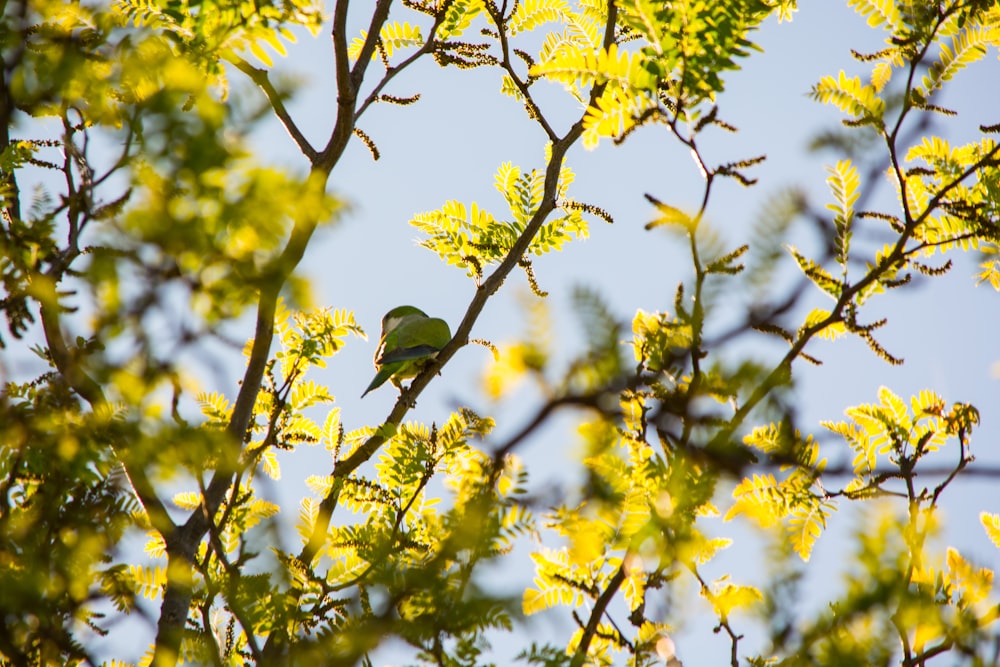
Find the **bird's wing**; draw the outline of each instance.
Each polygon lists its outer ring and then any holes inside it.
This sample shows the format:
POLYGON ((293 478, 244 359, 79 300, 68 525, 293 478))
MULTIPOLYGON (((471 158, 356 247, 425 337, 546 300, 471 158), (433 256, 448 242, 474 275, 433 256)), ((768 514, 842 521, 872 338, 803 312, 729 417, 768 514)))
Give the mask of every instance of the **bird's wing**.
POLYGON ((376 375, 361 396, 361 399, 370 392, 384 384, 392 375, 396 371, 396 366, 381 366, 376 375))
POLYGON ((444 320, 437 318, 415 318, 398 326, 387 339, 381 356, 377 362, 383 364, 432 356, 442 349, 451 339, 451 333, 448 325, 444 320))
POLYGON ((398 362, 418 359, 430 357, 436 354, 441 349, 428 345, 421 345, 414 347, 400 348, 390 351, 382 356, 377 362, 382 365, 391 364, 398 362))

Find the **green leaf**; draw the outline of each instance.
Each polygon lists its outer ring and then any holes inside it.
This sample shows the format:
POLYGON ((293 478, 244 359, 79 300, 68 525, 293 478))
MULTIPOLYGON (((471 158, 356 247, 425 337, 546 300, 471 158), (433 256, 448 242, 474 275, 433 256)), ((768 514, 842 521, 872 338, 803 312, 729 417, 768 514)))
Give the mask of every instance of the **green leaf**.
POLYGON ((896 5, 896 0, 848 0, 848 5, 854 9, 860 15, 867 18, 868 25, 874 28, 884 25, 886 30, 893 31, 897 29, 900 19, 899 11, 896 5))
POLYGON ((543 77, 569 85, 588 85, 612 82, 627 91, 651 90, 655 88, 656 80, 645 67, 644 60, 640 54, 631 54, 618 48, 617 44, 611 44, 608 48, 594 51, 578 49, 566 49, 533 66, 530 71, 532 76, 543 77))
POLYGON ((441 22, 437 30, 436 38, 442 42, 454 37, 459 37, 469 26, 474 18, 486 9, 483 0, 454 0, 450 2, 441 4, 447 7, 444 18, 441 22))
POLYGON ((530 31, 545 23, 559 21, 567 15, 569 7, 565 0, 520 0, 507 25, 512 37, 520 32, 530 31))
POLYGON ((649 230, 660 226, 669 225, 676 225, 681 227, 690 232, 694 227, 694 221, 690 216, 679 209, 670 205, 666 204, 647 194, 646 199, 655 206, 660 216, 651 221, 645 225, 645 229, 649 230))
POLYGON ((842 282, 835 279, 824 269, 814 261, 803 256, 794 246, 786 245, 786 249, 792 254, 802 271, 816 286, 829 295, 835 300, 839 299, 844 286, 842 282))
MULTIPOLYGON (((816 332, 816 335, 823 339, 830 340, 835 340, 846 333, 846 327, 842 321, 836 321, 829 324, 816 332)), ((813 309, 807 316, 800 330, 801 331, 814 326, 826 320, 831 315, 830 311, 823 309, 813 309)))
POLYGON ((853 116, 858 120, 881 126, 886 104, 872 85, 863 85, 858 77, 848 78, 842 69, 837 78, 830 76, 823 77, 813 88, 812 93, 813 98, 824 104, 833 104, 842 111, 853 116))
POLYGON ((836 166, 826 169, 830 175, 826 181, 834 197, 835 202, 827 205, 828 209, 834 212, 834 222, 836 233, 834 246, 836 261, 842 265, 846 276, 847 266, 854 214, 854 205, 858 198, 860 181, 857 170, 849 160, 841 160, 836 166))
POLYGON ((829 503, 815 499, 810 502, 798 505, 792 510, 788 525, 788 531, 794 551, 799 555, 803 562, 808 562, 815 543, 826 527, 826 521, 829 510, 833 507, 829 503))
POLYGON ((985 57, 989 47, 1000 42, 1000 26, 996 25, 988 26, 973 24, 965 27, 947 43, 940 42, 938 58, 932 63, 922 79, 919 93, 927 99, 946 82, 950 80, 960 71, 969 65, 985 57))
MULTIPOLYGON (((384 24, 379 33, 379 38, 386 57, 391 58, 395 52, 408 48, 415 48, 423 46, 424 42, 420 26, 407 23, 392 22, 384 24)), ((358 58, 363 48, 367 38, 367 32, 362 29, 360 37, 353 39, 348 50, 349 57, 354 61, 358 58)), ((371 59, 375 60, 380 57, 377 48, 372 54, 371 59)))
POLYGON ((749 245, 743 245, 731 252, 719 258, 708 263, 704 269, 706 273, 718 273, 732 275, 740 273, 745 267, 741 264, 734 264, 734 262, 746 253, 749 249, 749 245))

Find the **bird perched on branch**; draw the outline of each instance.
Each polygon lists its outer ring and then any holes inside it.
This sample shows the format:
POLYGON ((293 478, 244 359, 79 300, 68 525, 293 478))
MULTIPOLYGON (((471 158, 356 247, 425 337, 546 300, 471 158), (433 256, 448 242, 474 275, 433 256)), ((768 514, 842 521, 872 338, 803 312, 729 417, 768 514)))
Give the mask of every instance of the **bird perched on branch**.
POLYGON ((373 361, 378 372, 361 397, 390 380, 400 390, 402 380, 416 377, 451 339, 451 333, 447 322, 438 318, 431 318, 418 308, 411 306, 399 306, 391 310, 383 317, 380 341, 373 361))

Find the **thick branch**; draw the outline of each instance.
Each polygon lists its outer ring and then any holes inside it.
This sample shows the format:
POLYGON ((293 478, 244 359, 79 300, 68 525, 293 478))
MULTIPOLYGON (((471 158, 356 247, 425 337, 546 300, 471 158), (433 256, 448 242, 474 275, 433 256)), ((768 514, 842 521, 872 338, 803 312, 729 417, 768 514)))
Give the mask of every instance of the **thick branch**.
POLYGON ((335 7, 332 31, 332 38, 334 47, 337 97, 337 118, 329 140, 326 146, 313 162, 314 168, 329 173, 338 160, 353 135, 355 124, 358 92, 375 48, 382 27, 388 18, 391 0, 379 0, 374 10, 367 37, 358 59, 351 69, 348 51, 347 22, 348 0, 338 0, 335 7))
MULTIPOLYGON (((250 357, 227 430, 234 442, 241 443, 250 421, 273 341, 275 312, 280 291, 304 254, 318 221, 310 220, 297 223, 282 254, 271 268, 263 273, 265 280, 259 299, 255 335, 250 357)), ((338 103, 337 120, 327 145, 321 153, 310 153, 311 147, 303 150, 312 163, 311 177, 314 187, 325 187, 329 174, 352 136, 356 98, 356 88, 349 67, 346 26, 349 0, 339 0, 335 8, 332 32, 334 45, 338 103)), ((198 545, 206 533, 221 502, 233 482, 235 473, 219 471, 214 475, 206 490, 201 511, 193 513, 185 525, 173 534, 165 536, 168 548, 168 567, 176 567, 183 572, 190 572, 198 545)), ((175 664, 191 597, 190 588, 182 581, 173 579, 168 582, 161 608, 154 664, 175 664)), ((380 0, 377 10, 382 9, 382 23, 388 16, 389 0, 380 0)), ((359 77, 363 76, 364 66, 360 63, 354 68, 359 77)), ((380 23, 375 31, 375 38, 381 27, 380 23)))
MULTIPOLYGON (((402 393, 390 413, 383 422, 383 428, 398 425, 424 389, 456 353, 467 344, 473 327, 488 300, 500 287, 528 249, 534 237, 550 213, 554 210, 559 176, 566 153, 582 133, 583 122, 581 116, 563 138, 553 142, 550 160, 546 170, 542 200, 528 224, 507 255, 493 272, 478 288, 451 340, 440 352, 433 363, 412 381, 408 389, 402 393)), ((333 473, 334 481, 330 490, 322 500, 310 538, 299 554, 300 561, 307 564, 311 562, 324 542, 334 510, 338 502, 343 480, 369 459, 387 440, 381 428, 346 459, 336 463, 333 473)), ((605 41, 612 40, 617 11, 613 3, 609 8, 609 17, 606 27, 605 41)), ((602 86, 595 86, 591 96, 592 103, 600 94, 602 86)), ((339 34, 335 24, 334 37, 339 34)), ((338 82, 342 75, 338 72, 338 82)))
MULTIPOLYGON (((553 142, 549 162, 546 169, 542 200, 524 230, 505 257, 493 272, 478 288, 451 340, 424 371, 412 381, 408 389, 401 394, 389 415, 383 422, 383 427, 398 425, 424 389, 456 353, 467 344, 473 327, 489 298, 497 292, 510 273, 518 264, 547 217, 555 208, 559 176, 566 153, 582 134, 583 120, 581 116, 560 140, 553 142)), ((322 501, 310 539, 299 554, 302 563, 310 563, 323 543, 338 500, 343 480, 364 463, 384 444, 386 438, 381 429, 345 459, 336 463, 333 473, 334 483, 322 501)), ((606 46, 613 42, 617 13, 616 6, 611 3, 605 29, 604 42, 606 46)), ((604 85, 594 86, 590 96, 591 104, 601 95, 604 85)), ((334 34, 338 34, 335 25, 334 34)))
POLYGON ((616 572, 596 601, 570 664, 571 667, 582 667, 586 660, 590 644, 597 632, 600 622, 610 603, 625 580, 625 564, 623 563, 616 572))
MULTIPOLYGON (((293 229, 285 249, 268 270, 263 272, 265 286, 259 296, 256 330, 249 361, 227 430, 228 435, 237 443, 241 443, 251 420, 255 401, 260 388, 273 340, 275 312, 280 291, 304 254, 318 221, 299 221, 293 229)), ((168 568, 173 571, 190 572, 198 545, 210 527, 212 520, 235 477, 233 471, 216 471, 205 492, 201 509, 191 515, 186 523, 171 534, 164 535, 167 546, 168 568)), ((164 595, 158 627, 154 665, 175 664, 191 599, 191 589, 182 577, 169 579, 164 595)), ((327 172, 314 171, 311 176, 312 186, 325 188, 327 172)))
MULTIPOLYGON (((14 103, 7 86, 6 71, 7 64, 0 61, 0 153, 4 152, 10 144, 10 128, 13 121, 14 103)), ((4 189, 6 193, 3 199, 3 210, 4 216, 8 222, 20 219, 21 213, 20 208, 19 191, 15 175, 13 171, 9 173, 0 172, 0 184, 4 189)))

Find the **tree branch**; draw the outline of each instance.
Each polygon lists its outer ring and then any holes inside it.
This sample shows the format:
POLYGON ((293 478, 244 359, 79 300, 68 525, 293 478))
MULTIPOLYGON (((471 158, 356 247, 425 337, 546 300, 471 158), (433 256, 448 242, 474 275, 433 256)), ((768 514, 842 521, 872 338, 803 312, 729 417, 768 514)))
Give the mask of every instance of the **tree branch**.
MULTIPOLYGON (((375 434, 360 446, 346 459, 336 462, 332 475, 334 479, 330 490, 322 500, 310 537, 299 554, 299 560, 305 564, 311 563, 325 539, 344 479, 372 457, 386 441, 385 429, 397 426, 429 383, 458 351, 467 344, 473 327, 488 300, 500 287, 528 249, 534 237, 550 213, 554 210, 559 177, 566 153, 582 134, 583 113, 563 137, 553 143, 549 162, 546 168, 542 199, 537 209, 507 255, 490 275, 478 288, 451 340, 421 374, 414 378, 407 389, 403 391, 391 411, 375 434)), ((605 26, 605 44, 612 42, 617 14, 616 6, 610 3, 608 19, 605 26)), ((591 104, 599 97, 604 84, 597 84, 591 92, 591 104)))
MULTIPOLYGON (((832 324, 843 321, 844 310, 854 297, 880 278, 891 268, 907 256, 906 244, 912 237, 917 227, 927 219, 948 193, 985 165, 996 159, 1000 152, 1000 143, 984 156, 953 179, 933 196, 919 215, 909 221, 888 255, 858 282, 846 287, 834 307, 826 318, 804 329, 786 354, 764 381, 752 393, 726 425, 712 440, 712 445, 721 445, 729 441, 750 413, 790 371, 791 365, 815 335, 832 324)), ((890 151, 895 152, 894 147, 890 146, 890 151)))
POLYGON ((279 93, 269 79, 267 70, 255 67, 242 58, 235 56, 229 61, 251 79, 265 94, 275 114, 307 159, 312 163, 316 158, 317 152, 302 133, 290 115, 279 93))
POLYGON ((383 77, 366 98, 363 103, 358 106, 354 116, 355 123, 378 97, 390 81, 426 54, 433 52, 436 43, 434 35, 443 18, 443 14, 436 17, 429 31, 429 37, 421 47, 415 52, 395 66, 388 68, 383 77))
POLYGON ((585 663, 590 644, 597 632, 601 618, 612 600, 625 580, 625 562, 623 562, 613 576, 597 599, 591 612, 586 626, 570 663, 570 667, 582 667, 585 663))

